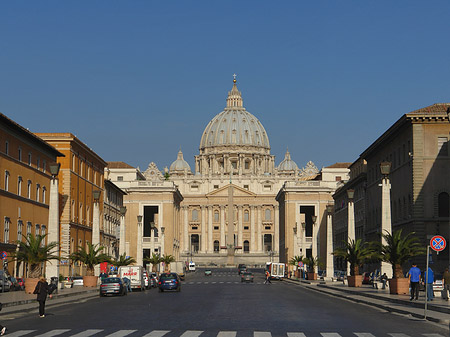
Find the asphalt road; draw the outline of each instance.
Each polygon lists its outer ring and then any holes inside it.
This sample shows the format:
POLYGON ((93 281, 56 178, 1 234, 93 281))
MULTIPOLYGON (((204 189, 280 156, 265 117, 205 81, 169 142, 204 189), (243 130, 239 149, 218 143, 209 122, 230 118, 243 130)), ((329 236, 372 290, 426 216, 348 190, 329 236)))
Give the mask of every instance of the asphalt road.
POLYGON ((226 337, 243 336, 266 337, 274 336, 299 337, 321 336, 326 337, 351 336, 365 337, 380 336, 402 337, 407 336, 425 336, 430 337, 447 336, 449 332, 434 324, 419 320, 385 312, 366 306, 349 302, 308 290, 303 287, 280 281, 272 281, 272 284, 264 284, 264 275, 262 270, 256 271, 254 283, 241 283, 237 270, 213 270, 211 276, 205 276, 203 270, 188 274, 180 292, 168 292, 160 293, 155 289, 142 292, 134 292, 124 297, 115 297, 97 298, 73 304, 47 309, 47 317, 39 318, 37 313, 0 322, 8 327, 8 335, 17 336, 106 336, 111 335, 115 337, 128 336, 173 337, 177 336, 190 337, 202 337, 215 336, 226 337))

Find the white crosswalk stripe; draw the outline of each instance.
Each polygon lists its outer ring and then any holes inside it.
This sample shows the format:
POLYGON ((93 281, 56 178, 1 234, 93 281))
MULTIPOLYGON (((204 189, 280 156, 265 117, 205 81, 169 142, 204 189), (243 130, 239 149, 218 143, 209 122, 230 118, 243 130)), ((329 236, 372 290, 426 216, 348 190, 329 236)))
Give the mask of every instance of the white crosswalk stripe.
POLYGON ((143 336, 144 337, 161 337, 170 332, 170 330, 155 330, 143 336))
POLYGON ((72 337, 87 337, 92 336, 105 330, 102 329, 89 329, 71 336, 72 337))
POLYGON ((220 331, 217 336, 218 337, 235 337, 237 333, 236 331, 220 331))
POLYGON ((7 332, 7 335, 10 336, 16 337, 25 336, 31 333, 37 331, 35 330, 18 330, 20 331, 13 332, 11 333, 7 332))
POLYGON ((133 333, 137 331, 138 330, 120 330, 116 332, 111 334, 107 335, 107 337, 121 337, 126 336, 133 333))
POLYGON ((297 332, 288 332, 287 335, 289 337, 305 337, 307 336, 303 333, 297 332))
POLYGON ((254 333, 254 337, 269 337, 273 336, 271 334, 271 332, 265 332, 255 331, 254 333))
POLYGON ((59 335, 64 333, 70 331, 70 329, 56 329, 49 331, 43 334, 38 335, 35 337, 50 337, 59 335))
POLYGON ((353 333, 358 337, 375 337, 373 334, 369 333, 353 333))
POLYGON ((409 336, 403 333, 389 333, 387 334, 393 337, 409 337, 409 336))
POLYGON ((189 330, 185 331, 181 336, 182 337, 198 337, 202 332, 203 334, 203 331, 189 330))
POLYGON ((320 334, 324 337, 341 337, 341 335, 337 333, 322 333, 320 334))

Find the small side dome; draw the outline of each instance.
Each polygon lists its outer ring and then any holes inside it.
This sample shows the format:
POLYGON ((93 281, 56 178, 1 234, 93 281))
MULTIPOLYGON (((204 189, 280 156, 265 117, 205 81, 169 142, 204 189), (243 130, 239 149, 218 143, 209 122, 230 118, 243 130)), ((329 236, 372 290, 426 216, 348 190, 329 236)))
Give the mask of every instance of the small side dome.
POLYGON ((170 173, 177 172, 184 172, 186 169, 187 173, 191 173, 191 169, 189 165, 183 158, 183 154, 181 150, 178 153, 177 160, 174 161, 170 166, 169 171, 170 173))
POLYGON ((279 172, 288 171, 294 171, 298 170, 298 167, 296 163, 292 160, 291 159, 289 151, 287 150, 285 155, 285 159, 278 165, 278 170, 279 172))

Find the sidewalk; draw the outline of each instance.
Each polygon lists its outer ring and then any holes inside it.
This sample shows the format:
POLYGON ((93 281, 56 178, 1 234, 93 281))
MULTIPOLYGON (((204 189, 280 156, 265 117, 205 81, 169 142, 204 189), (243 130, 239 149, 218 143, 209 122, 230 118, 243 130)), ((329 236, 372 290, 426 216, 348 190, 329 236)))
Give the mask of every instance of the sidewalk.
MULTIPOLYGON (((2 314, 6 314, 39 309, 35 294, 28 294, 23 291, 9 291, 11 292, 0 293, 0 301, 3 305, 2 314)), ((80 286, 76 286, 72 288, 58 289, 57 292, 53 293, 53 298, 46 301, 46 307, 49 307, 63 303, 71 302, 93 297, 98 297, 99 293, 99 288, 87 288, 80 286)))
MULTIPOLYGON (((373 288, 372 285, 364 285, 361 287, 349 287, 341 282, 309 281, 305 280, 285 279, 283 280, 306 287, 312 290, 317 291, 348 300, 369 305, 388 311, 412 316, 416 318, 424 319, 425 293, 420 291, 419 300, 415 301, 409 301, 410 295, 396 295, 390 294, 388 289, 383 290, 373 288)), ((449 326, 450 322, 450 301, 443 300, 442 298, 435 297, 433 301, 429 301, 427 305, 427 315, 426 319, 433 322, 449 326)))

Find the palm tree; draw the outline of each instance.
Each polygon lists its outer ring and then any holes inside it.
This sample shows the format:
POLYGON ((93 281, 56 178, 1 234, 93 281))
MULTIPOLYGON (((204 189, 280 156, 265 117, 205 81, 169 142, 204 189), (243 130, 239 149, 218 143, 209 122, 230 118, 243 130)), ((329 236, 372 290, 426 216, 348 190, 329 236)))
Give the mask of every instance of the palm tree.
POLYGON ((114 266, 118 268, 122 266, 128 266, 128 265, 136 263, 136 260, 133 258, 129 256, 126 256, 126 253, 123 253, 123 254, 118 257, 120 258, 110 259, 108 262, 114 266))
POLYGON ((26 236, 24 234, 25 241, 16 241, 18 246, 18 250, 12 254, 12 260, 14 261, 26 263, 29 265, 28 278, 38 278, 42 273, 42 263, 52 260, 60 260, 59 256, 53 254, 52 251, 58 246, 58 242, 52 242, 45 245, 45 237, 48 235, 34 235, 31 233, 26 236))
POLYGON ((175 261, 175 258, 171 255, 164 255, 161 260, 161 262, 164 262, 165 268, 165 270, 169 270, 169 267, 170 263, 175 261))
MULTIPOLYGON (((297 256, 293 256, 289 261, 289 264, 293 266, 297 266, 298 268, 298 263, 301 262, 303 262, 303 256, 301 255, 297 256)), ((299 271, 297 268, 297 277, 299 277, 299 271)))
POLYGON ((151 257, 145 257, 144 260, 145 263, 149 263, 152 264, 152 272, 156 272, 157 270, 157 268, 158 264, 162 261, 161 256, 153 253, 151 257))
POLYGON ((71 254, 70 257, 73 261, 77 261, 81 262, 86 265, 87 271, 87 276, 94 276, 94 267, 99 264, 103 262, 109 262, 109 256, 101 252, 104 248, 98 244, 93 245, 92 243, 88 242, 88 250, 84 247, 79 246, 78 251, 71 254))
POLYGON ((359 275, 359 267, 367 261, 374 258, 376 254, 376 250, 370 245, 360 239, 355 240, 349 239, 348 243, 344 241, 344 247, 339 248, 335 250, 332 254, 335 256, 343 258, 346 261, 350 263, 350 275, 353 276, 359 275))
POLYGON ((319 261, 318 257, 314 257, 310 256, 312 257, 307 257, 303 259, 303 263, 307 265, 308 267, 308 271, 311 273, 315 273, 315 267, 320 265, 320 259, 319 261))
POLYGON ((403 274, 402 267, 410 258, 425 254, 426 250, 420 243, 414 232, 411 232, 404 236, 402 236, 402 228, 392 234, 387 231, 383 236, 386 241, 386 245, 380 245, 379 255, 383 261, 391 264, 393 269, 393 278, 404 278, 403 274))

